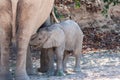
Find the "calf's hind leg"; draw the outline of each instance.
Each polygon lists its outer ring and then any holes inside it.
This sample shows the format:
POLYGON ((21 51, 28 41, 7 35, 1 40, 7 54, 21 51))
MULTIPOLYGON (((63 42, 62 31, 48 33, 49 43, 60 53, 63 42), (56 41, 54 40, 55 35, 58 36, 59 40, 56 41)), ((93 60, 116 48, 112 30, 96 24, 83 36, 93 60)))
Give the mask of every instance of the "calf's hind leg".
POLYGON ((54 49, 51 48, 47 49, 48 60, 49 60, 48 64, 48 68, 47 75, 49 76, 53 76, 55 71, 54 68, 54 55, 53 50, 54 49))
POLYGON ((69 56, 69 52, 65 51, 64 50, 63 62, 63 71, 66 72, 67 72, 66 68, 67 70, 66 64, 68 59, 70 55, 69 56))
POLYGON ((81 71, 80 66, 80 55, 79 51, 76 50, 74 53, 75 59, 75 64, 74 71, 78 72, 81 71))

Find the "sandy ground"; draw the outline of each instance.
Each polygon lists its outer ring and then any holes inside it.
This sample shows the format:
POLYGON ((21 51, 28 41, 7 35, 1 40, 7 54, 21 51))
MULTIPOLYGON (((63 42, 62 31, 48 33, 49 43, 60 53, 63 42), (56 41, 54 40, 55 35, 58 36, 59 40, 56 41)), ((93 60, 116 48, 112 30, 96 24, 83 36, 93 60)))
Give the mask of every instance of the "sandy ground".
MULTIPOLYGON (((34 75, 30 76, 31 80, 120 80, 120 51, 113 52, 111 51, 101 51, 97 52, 89 52, 88 54, 84 54, 82 57, 81 62, 81 68, 82 74, 81 72, 77 73, 76 73, 72 71, 74 66, 75 61, 73 57, 70 57, 68 63, 67 62, 68 72, 69 70, 68 74, 64 75, 66 76, 58 77, 54 76, 48 77, 44 74, 39 73, 36 75, 34 75)), ((34 66, 38 66, 39 62, 37 61, 35 61, 34 64, 34 66)))

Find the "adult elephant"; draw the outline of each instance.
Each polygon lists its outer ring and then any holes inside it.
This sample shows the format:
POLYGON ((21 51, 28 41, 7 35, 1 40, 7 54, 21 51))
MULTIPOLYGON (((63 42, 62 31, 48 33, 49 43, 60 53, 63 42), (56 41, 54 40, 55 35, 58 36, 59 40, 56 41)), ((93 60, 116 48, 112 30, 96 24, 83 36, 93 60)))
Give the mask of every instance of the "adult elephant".
POLYGON ((16 42, 17 54, 17 62, 15 72, 15 80, 30 80, 26 72, 26 59, 27 49, 30 38, 33 33, 35 33, 38 28, 47 18, 48 17, 53 6, 54 0, 0 0, 0 24, 1 38, 1 57, 0 76, 0 80, 11 80, 9 69, 9 65, 8 67, 9 61, 10 45, 12 41, 13 37, 15 41, 13 42, 16 42))

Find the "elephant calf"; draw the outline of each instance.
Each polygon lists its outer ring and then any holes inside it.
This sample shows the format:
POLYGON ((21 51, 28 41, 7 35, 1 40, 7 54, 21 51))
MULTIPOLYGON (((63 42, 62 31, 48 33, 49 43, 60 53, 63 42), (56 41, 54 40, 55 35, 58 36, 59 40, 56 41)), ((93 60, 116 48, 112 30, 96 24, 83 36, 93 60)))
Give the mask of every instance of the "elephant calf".
MULTIPOLYGON (((49 55, 50 61, 49 59, 50 63, 49 65, 51 65, 50 68, 50 69, 54 66, 53 65, 54 60, 52 58, 53 54, 52 50, 56 54, 57 62, 57 70, 56 75, 60 75, 61 73, 63 76, 63 71, 65 71, 66 65, 66 61, 68 56, 67 54, 71 53, 72 51, 72 53, 75 57, 76 61, 75 65, 75 69, 73 70, 78 71, 80 71, 80 56, 82 48, 83 37, 83 33, 80 28, 78 24, 75 22, 71 20, 67 20, 67 21, 62 22, 58 24, 54 24, 49 27, 41 28, 39 32, 39 33, 34 34, 31 39, 30 44, 32 46, 35 48, 43 48, 48 49, 48 53, 51 55, 49 55)), ((52 70, 49 70, 52 75, 53 70, 52 72, 52 70)))

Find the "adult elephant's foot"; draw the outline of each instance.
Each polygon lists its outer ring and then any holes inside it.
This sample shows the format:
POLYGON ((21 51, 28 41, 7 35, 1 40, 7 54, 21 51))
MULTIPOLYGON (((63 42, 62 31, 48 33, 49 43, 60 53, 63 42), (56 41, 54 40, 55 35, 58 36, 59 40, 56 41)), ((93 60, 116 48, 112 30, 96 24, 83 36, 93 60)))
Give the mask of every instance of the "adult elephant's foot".
POLYGON ((5 74, 0 73, 0 80, 13 80, 12 77, 13 76, 9 73, 5 74))
POLYGON ((29 76, 27 74, 23 75, 25 74, 19 74, 21 75, 16 75, 15 78, 15 80, 30 80, 29 76))
POLYGON ((55 76, 65 76, 65 74, 62 70, 58 70, 55 72, 55 76))

